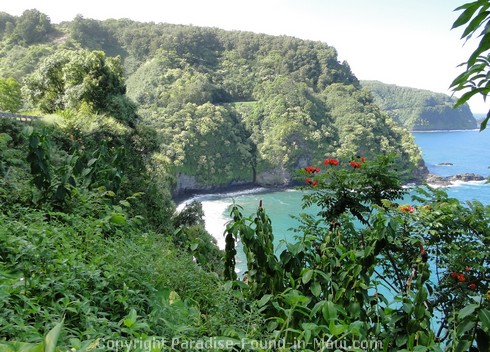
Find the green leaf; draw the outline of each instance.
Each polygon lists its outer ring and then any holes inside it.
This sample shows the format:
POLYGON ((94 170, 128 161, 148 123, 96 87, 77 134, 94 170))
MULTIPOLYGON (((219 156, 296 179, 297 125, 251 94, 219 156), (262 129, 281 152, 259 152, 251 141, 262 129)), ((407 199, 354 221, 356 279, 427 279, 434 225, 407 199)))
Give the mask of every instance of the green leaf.
POLYGON ((468 61, 468 67, 471 67, 475 62, 478 56, 490 49, 490 34, 485 34, 482 38, 476 50, 473 52, 468 61))
POLYGON ((171 305, 177 302, 181 301, 181 299, 177 292, 173 291, 171 291, 169 295, 169 302, 171 305))
POLYGON ((91 167, 98 159, 94 158, 92 160, 91 158, 87 164, 87 167, 91 167))
POLYGON ((303 329, 308 330, 314 330, 318 328, 318 325, 314 323, 302 323, 301 326, 303 329))
POLYGON ((28 126, 26 127, 22 130, 23 137, 24 135, 26 138, 31 136, 34 130, 35 129, 31 126, 28 126))
POLYGON ((44 352, 53 352, 55 351, 59 336, 63 325, 63 321, 59 323, 49 331, 49 333, 45 336, 44 341, 44 352))
POLYGON ((137 319, 137 313, 135 309, 134 308, 130 310, 130 312, 127 317, 123 322, 126 327, 131 327, 136 323, 137 319))
POLYGON ((468 101, 471 97, 479 93, 479 90, 477 89, 472 89, 472 90, 463 94, 457 101, 453 108, 456 108, 462 105, 468 101))
POLYGON ((347 330, 348 330, 349 326, 348 325, 340 324, 338 325, 333 322, 335 321, 331 321, 329 325, 329 331, 332 335, 337 336, 338 336, 347 330))
POLYGON ((359 302, 354 302, 349 305, 349 316, 354 317, 352 318, 357 318, 360 316, 361 308, 359 302))
POLYGON ((472 314, 478 306, 477 304, 470 304, 461 309, 458 313, 458 319, 463 319, 468 316, 472 314))
POLYGON ((326 321, 333 320, 335 320, 337 317, 337 309, 332 301, 326 301, 322 308, 322 312, 323 316, 326 321))
POLYGON ((127 208, 129 208, 131 207, 131 204, 126 200, 122 200, 118 203, 127 208))
POLYGON ((92 168, 84 168, 81 174, 81 177, 84 177, 90 174, 92 170, 92 168))
POLYGON ((269 302, 272 297, 272 295, 268 294, 264 295, 258 302, 257 300, 257 305, 260 307, 262 307, 269 302))
POLYGON ((415 318, 420 319, 422 319, 425 315, 425 310, 426 310, 423 304, 419 304, 415 306, 415 318))
POLYGON ((483 329, 488 332, 490 332, 490 310, 486 309, 483 309, 479 311, 479 318, 482 324, 483 329))
POLYGON ((481 122, 480 127, 480 131, 483 131, 485 129, 490 118, 490 110, 487 114, 486 118, 481 122))
POLYGON ((461 37, 462 38, 464 38, 477 29, 481 26, 484 21, 484 20, 490 13, 490 12, 486 11, 482 12, 480 12, 468 25, 464 31, 461 37))
POLYGON ((462 336, 464 334, 468 331, 472 329, 476 326, 476 323, 474 321, 470 320, 463 320, 457 327, 456 332, 458 336, 462 336))
POLYGON ((321 293, 321 286, 319 282, 315 281, 311 286, 310 290, 315 297, 319 297, 321 293))
POLYGON ((314 271, 311 269, 308 268, 304 270, 302 276, 302 280, 303 284, 307 284, 311 279, 313 275, 314 271))
POLYGON ((414 308, 413 304, 409 303, 404 303, 402 307, 403 311, 408 314, 411 315, 414 309, 414 308))
MULTIPOLYGON (((472 72, 466 71, 456 77, 450 85, 450 88, 460 85, 467 81, 471 73, 472 72)), ((466 63, 464 63, 460 65, 464 65, 466 63)))
MULTIPOLYGON (((453 29, 465 24, 466 23, 472 18, 474 14, 480 6, 481 5, 477 3, 473 3, 468 7, 466 8, 456 20, 453 24, 452 28, 450 29, 453 29)), ((461 7, 459 7, 455 10, 461 9, 461 7)))
POLYGON ((472 341, 465 340, 460 340, 456 346, 455 351, 458 352, 464 352, 468 351, 471 345, 472 341))
POLYGON ((110 221, 111 222, 120 225, 122 225, 126 223, 126 219, 123 214, 115 213, 111 216, 110 221))

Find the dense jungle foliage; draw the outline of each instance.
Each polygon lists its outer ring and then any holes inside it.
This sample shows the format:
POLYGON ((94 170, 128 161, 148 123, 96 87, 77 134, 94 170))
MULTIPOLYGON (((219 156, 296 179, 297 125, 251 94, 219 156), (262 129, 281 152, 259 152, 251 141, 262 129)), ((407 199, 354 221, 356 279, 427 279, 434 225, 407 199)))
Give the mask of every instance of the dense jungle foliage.
POLYGON ((361 81, 362 86, 370 88, 374 96, 374 101, 397 122, 408 129, 416 131, 431 130, 450 130, 473 129, 477 128, 477 121, 471 112, 467 103, 455 108, 454 107, 458 99, 441 93, 435 93, 430 91, 419 89, 406 87, 402 87, 390 84, 385 84, 378 81, 361 81))
POLYGON ((0 96, 6 110, 45 116, 28 123, 0 117, 0 351, 139 351, 184 350, 329 351, 334 349, 401 351, 487 351, 490 331, 489 246, 490 207, 476 202, 461 203, 439 190, 419 188, 411 200, 402 184, 424 165, 412 138, 375 104, 370 91, 362 88, 346 63, 339 63, 334 49, 323 43, 216 29, 116 20, 101 21, 79 18, 54 26, 47 15, 30 9, 17 18, 0 12, 0 87, 9 93, 0 96), (302 220, 297 239, 277 250, 272 245, 274 236, 266 208, 274 204, 258 204, 256 215, 246 219, 235 205, 226 232, 226 249, 219 250, 214 239, 205 231, 202 206, 195 202, 176 214, 171 192, 177 189, 208 187, 255 181, 264 184, 286 184, 293 179, 305 186, 304 208, 316 205, 320 210, 315 214, 294 214, 302 220), (238 278, 234 269, 237 239, 243 243, 248 275, 238 278))
POLYGON ((22 85, 24 109, 39 109, 45 114, 68 108, 77 110, 83 102, 88 102, 93 112, 107 113, 120 108, 127 112, 123 118, 136 111, 138 124, 154 128, 159 151, 153 155, 159 165, 174 177, 175 192, 191 189, 204 189, 243 183, 256 183, 266 185, 283 185, 291 183, 295 169, 332 155, 339 156, 355 153, 371 156, 381 153, 395 152, 406 170, 416 170, 415 175, 424 173, 423 162, 411 136, 376 106, 370 93, 362 88, 346 62, 338 62, 336 49, 324 43, 244 32, 233 32, 212 28, 136 22, 127 19, 98 21, 77 16, 73 21, 54 25, 49 22, 49 17, 35 10, 28 10, 22 16, 14 17, 4 13, 0 14, 0 71, 4 80, 11 77, 22 85), (98 65, 102 61, 121 70, 114 75, 125 77, 125 86, 116 87, 106 68, 98 65), (106 98, 106 94, 116 96, 124 92, 129 99, 106 98), (97 79, 97 74, 105 77, 103 82, 97 79))

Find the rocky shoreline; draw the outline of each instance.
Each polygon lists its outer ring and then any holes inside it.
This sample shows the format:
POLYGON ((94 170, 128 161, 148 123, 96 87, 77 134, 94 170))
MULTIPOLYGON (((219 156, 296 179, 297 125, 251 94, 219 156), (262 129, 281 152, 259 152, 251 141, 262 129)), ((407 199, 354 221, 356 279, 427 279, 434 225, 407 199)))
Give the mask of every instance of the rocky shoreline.
MULTIPOLYGON (((290 184, 272 185, 266 185, 250 182, 246 183, 238 183, 203 189, 188 190, 174 195, 173 199, 176 204, 178 204, 197 196, 213 193, 220 193, 241 192, 255 189, 268 192, 279 191, 300 185, 295 182, 290 184)), ((417 182, 416 185, 420 185, 425 184, 434 187, 447 187, 459 182, 480 182, 488 180, 484 176, 473 173, 464 173, 445 177, 443 176, 432 174, 428 174, 423 180, 423 182, 417 182)))
POLYGON ((484 181, 487 179, 480 175, 473 173, 464 173, 462 174, 458 174, 446 177, 433 174, 428 174, 425 179, 425 183, 430 185, 441 186, 450 186, 457 182, 467 182, 480 181, 484 181))

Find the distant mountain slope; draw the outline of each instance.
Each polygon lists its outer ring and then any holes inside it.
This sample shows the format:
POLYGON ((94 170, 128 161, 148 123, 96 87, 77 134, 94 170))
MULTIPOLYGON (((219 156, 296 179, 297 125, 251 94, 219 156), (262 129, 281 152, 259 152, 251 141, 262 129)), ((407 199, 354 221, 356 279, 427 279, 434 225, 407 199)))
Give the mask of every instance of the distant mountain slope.
POLYGON ((362 81, 360 85, 370 88, 373 94, 376 104, 386 111, 396 122, 410 130, 418 131, 427 130, 441 130, 472 129, 477 128, 477 123, 467 103, 453 110, 456 99, 444 94, 420 89, 399 86, 391 84, 387 84, 377 81, 362 81))
MULTIPOLYGON (((137 127, 155 131, 154 141, 160 148, 151 158, 152 165, 171 175, 174 193, 207 190, 245 184, 272 185, 288 185, 297 179, 297 170, 313 164, 320 165, 325 158, 362 156, 371 159, 382 153, 397 154, 399 168, 406 171, 407 178, 424 174, 426 170, 420 153, 411 135, 376 105, 371 94, 364 90, 347 63, 339 61, 336 49, 326 43, 287 37, 182 25, 143 23, 126 19, 99 21, 78 16, 72 21, 49 27, 45 16, 35 10, 19 17, 0 14, 0 76, 15 78, 19 82, 31 82, 23 89, 27 93, 24 110, 44 108, 38 100, 38 86, 43 82, 57 82, 49 87, 54 93, 46 95, 58 108, 77 110, 89 84, 98 88, 97 60, 88 60, 93 73, 92 79, 72 80, 65 85, 67 74, 61 74, 60 65, 69 71, 88 58, 108 56, 126 78, 124 90, 137 109, 137 127), (40 30, 22 31, 26 22, 32 29, 41 24, 40 30), (70 57, 82 58, 71 63, 70 57)), ((113 106, 121 106, 121 101, 110 101, 113 106)))

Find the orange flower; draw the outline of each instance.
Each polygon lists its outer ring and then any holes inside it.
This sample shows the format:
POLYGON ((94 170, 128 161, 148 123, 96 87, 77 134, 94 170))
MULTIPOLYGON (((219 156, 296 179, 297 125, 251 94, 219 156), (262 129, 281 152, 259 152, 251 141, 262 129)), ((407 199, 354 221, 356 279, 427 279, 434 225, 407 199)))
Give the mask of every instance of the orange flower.
POLYGON ((313 186, 317 186, 318 185, 318 181, 317 180, 313 180, 309 178, 307 178, 306 177, 305 182, 313 186))
POLYGON ((312 166, 308 166, 304 168, 307 173, 310 174, 317 172, 321 171, 320 170, 319 168, 316 168, 312 166))
POLYGON ((329 159, 325 159, 324 161, 324 165, 329 166, 327 165, 337 166, 339 165, 339 161, 337 159, 331 158, 329 159))
POLYGON ((415 208, 413 206, 409 205, 403 205, 399 206, 399 209, 404 212, 407 212, 411 214, 415 211, 415 208))

